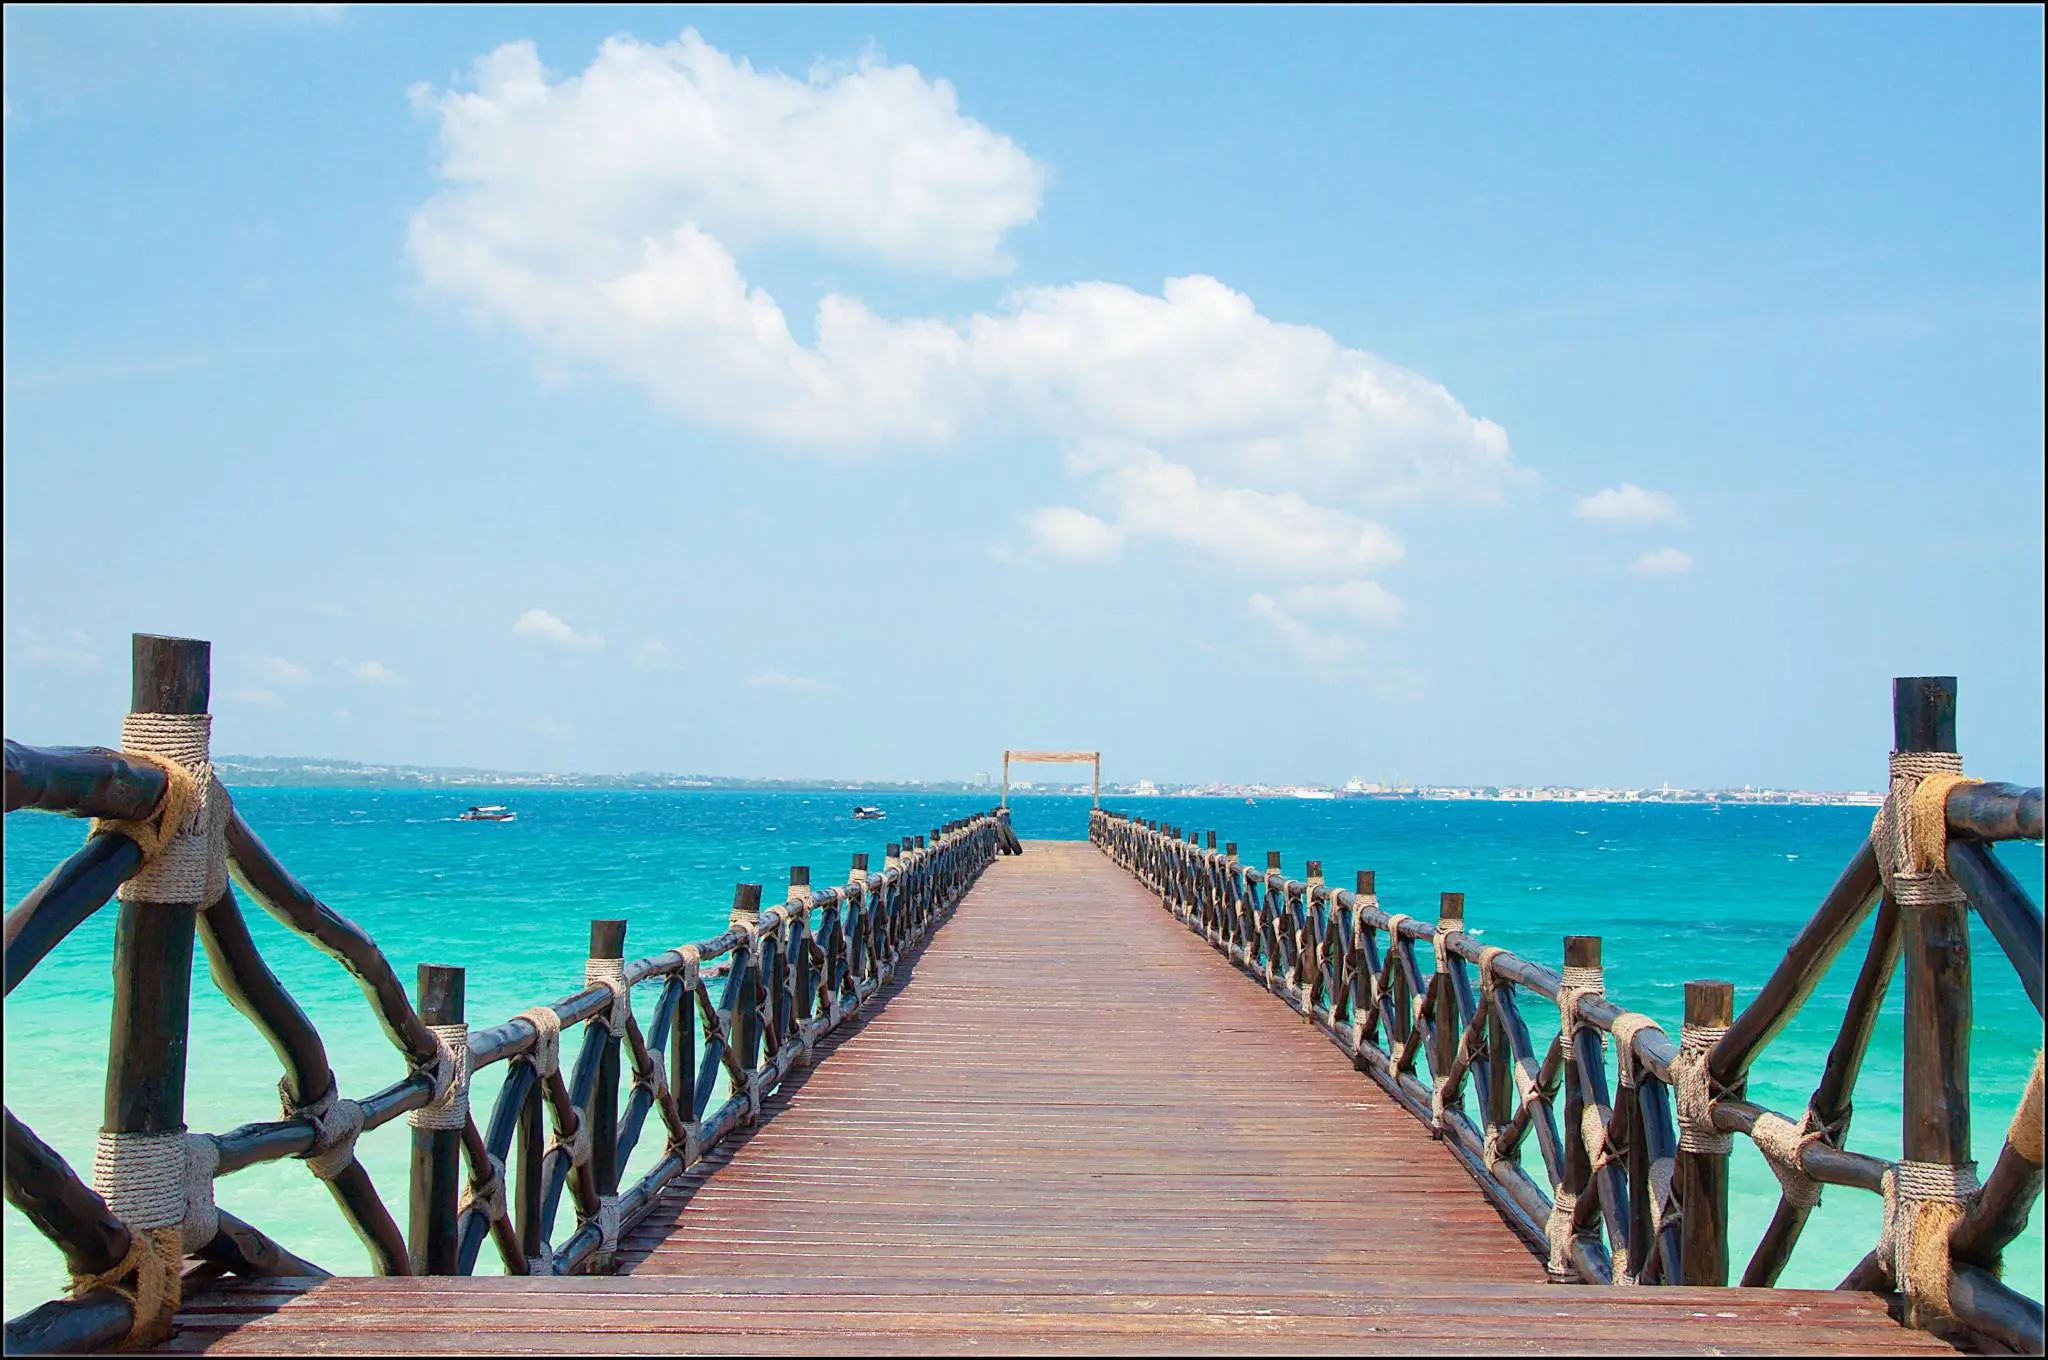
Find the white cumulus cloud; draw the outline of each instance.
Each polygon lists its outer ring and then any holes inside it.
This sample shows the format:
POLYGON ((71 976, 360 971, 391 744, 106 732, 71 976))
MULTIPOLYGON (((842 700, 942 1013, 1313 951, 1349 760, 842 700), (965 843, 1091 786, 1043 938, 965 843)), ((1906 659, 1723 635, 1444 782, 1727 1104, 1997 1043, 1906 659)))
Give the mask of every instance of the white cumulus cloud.
POLYGON ((468 90, 416 89, 415 102, 438 126, 441 188, 412 218, 408 250, 428 287, 524 334, 547 364, 591 364, 633 381, 684 418, 824 450, 946 444, 978 430, 1017 424, 1065 439, 1143 443, 1223 484, 1358 502, 1436 497, 1487 503, 1520 477, 1502 427, 1471 414, 1441 385, 1315 329, 1262 317, 1250 298, 1203 274, 1168 279, 1157 294, 1102 281, 1024 287, 969 318, 882 316, 858 298, 832 292, 817 304, 814 341, 799 342, 780 303, 745 278, 739 256, 761 243, 789 239, 907 269, 953 273, 1001 270, 1004 235, 1036 217, 1047 173, 1017 145, 961 113, 951 86, 874 57, 799 79, 755 70, 688 33, 662 47, 614 38, 581 74, 550 80, 530 42, 509 44, 477 60, 468 90))
POLYGON ((1405 618, 1406 606, 1399 598, 1375 581, 1360 579, 1352 579, 1329 584, 1305 585, 1288 590, 1281 599, 1285 607, 1294 614, 1317 615, 1338 615, 1379 627, 1395 627, 1405 618))
POLYGON ((1636 558, 1630 569, 1638 574, 1651 575, 1670 575, 1691 572, 1695 566, 1694 560, 1687 554, 1674 547, 1667 547, 1645 553, 1636 558))
POLYGON ((389 667, 374 659, 368 659, 357 662, 341 664, 346 673, 357 683, 386 686, 395 686, 405 684, 404 677, 389 667))
POLYGON ((538 640, 568 650, 601 650, 604 645, 603 638, 595 634, 580 633, 559 617, 543 609, 529 609, 512 624, 511 630, 514 635, 538 640))
POLYGON ((1125 534, 1123 529, 1078 509, 1064 506, 1048 506, 1027 513, 1022 520, 1036 547, 1047 556, 1063 561, 1081 563, 1099 563, 1115 560, 1121 553, 1125 534))
POLYGON ((633 653, 632 660, 634 665, 646 669, 668 669, 674 664, 671 651, 660 639, 649 638, 640 643, 633 653))
POLYGON ((1576 499, 1572 515, 1584 519, 1615 523, 1642 524, 1677 521, 1681 515, 1676 500, 1668 494, 1649 490, 1625 482, 1618 486, 1576 499))

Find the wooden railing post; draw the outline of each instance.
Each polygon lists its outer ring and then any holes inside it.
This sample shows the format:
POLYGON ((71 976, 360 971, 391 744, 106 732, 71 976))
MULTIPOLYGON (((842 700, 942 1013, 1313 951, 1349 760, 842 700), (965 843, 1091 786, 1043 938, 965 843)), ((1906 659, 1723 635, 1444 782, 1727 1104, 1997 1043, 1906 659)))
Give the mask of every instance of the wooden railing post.
MULTIPOLYGON (((140 1173, 183 1133, 192 963, 199 901, 151 901, 136 879, 121 888, 112 964, 113 998, 100 1146, 102 1157, 140 1173)), ((133 636, 131 713, 201 716, 208 712, 210 693, 210 642, 139 634, 133 636)), ((102 1174, 99 1186, 111 1209, 131 1228, 161 1241, 163 1264, 175 1280, 183 1248, 170 1234, 185 1217, 182 1195, 174 1206, 153 1190, 131 1187, 130 1180, 146 1183, 148 1176, 141 1174, 114 1181, 102 1174)), ((160 1319, 136 1319, 138 1331, 154 1341, 169 1335, 169 1311, 177 1302, 174 1290, 160 1319)), ((184 1144, 177 1142, 174 1154, 182 1166, 184 1144)))
MULTIPOLYGON (((463 1126, 448 1126, 458 1103, 466 1121, 466 1101, 460 1093, 455 1100, 412 1112, 411 1147, 409 1254, 414 1274, 450 1275, 459 1273, 458 1203, 463 1181, 461 1158, 463 1126)), ((423 1023, 444 1033, 465 1023, 465 969, 422 963, 417 974, 417 1009, 423 1023)), ((461 1071, 454 1077, 458 1093, 464 1084, 461 1071)))
MULTIPOLYGON (((1902 1163, 1930 1164, 1972 1174, 1969 1096, 1969 1044, 1973 1013, 1968 907, 1963 901, 1902 902, 1904 997, 1904 1073, 1902 1163)), ((1956 680, 1952 677, 1907 677, 1893 681, 1894 749, 1898 754, 1956 752, 1956 680)), ((1903 1280, 1894 1284, 1908 1294, 1908 1323, 1923 1326, 1929 1321, 1903 1280)))
MULTIPOLYGON (((591 1120, 591 1170, 601 1204, 616 1200, 620 1175, 618 1160, 618 1118, 623 1020, 615 1029, 606 1019, 604 1023, 604 1037, 586 1116, 591 1120)), ((590 922, 588 978, 617 978, 623 965, 628 921, 607 918, 590 922)), ((610 1273, 614 1267, 610 1244, 603 1244, 588 1266, 590 1273, 610 1273)))
MULTIPOLYGON (((1674 1173, 1677 1200, 1681 1208, 1681 1281, 1684 1285, 1726 1286, 1729 1273, 1728 1216, 1729 1158, 1724 1137, 1719 1151, 1686 1147, 1693 1138, 1682 1136, 1674 1173)), ((1683 1025, 1698 1030, 1725 1030, 1734 1020, 1734 991, 1732 983, 1716 980, 1692 980, 1685 983, 1683 1025)))
MULTIPOLYGON (((1434 1041, 1430 1055, 1433 1082, 1444 1078, 1455 1063, 1463 1028, 1457 997, 1451 981, 1451 971, 1448 953, 1438 949, 1435 966, 1440 979, 1435 984, 1434 1015, 1434 1041)), ((1439 919, 1439 944, 1444 930, 1463 930, 1465 901, 1463 892, 1442 892, 1440 896, 1439 919)), ((1447 1091, 1444 1099, 1449 1100, 1452 1093, 1447 1091)))

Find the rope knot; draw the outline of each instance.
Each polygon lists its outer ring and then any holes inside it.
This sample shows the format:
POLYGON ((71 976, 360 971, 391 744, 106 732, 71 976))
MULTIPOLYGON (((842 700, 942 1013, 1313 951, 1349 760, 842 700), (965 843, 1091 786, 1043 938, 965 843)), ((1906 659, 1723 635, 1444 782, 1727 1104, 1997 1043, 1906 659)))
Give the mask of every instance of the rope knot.
POLYGON ((313 1123, 315 1131, 314 1143, 301 1157, 317 1179, 332 1182, 353 1162, 355 1145, 364 1127, 365 1117, 361 1103, 338 1098, 338 1084, 330 1073, 327 1091, 317 1100, 304 1103, 295 1102, 289 1078, 279 1081, 282 1114, 288 1119, 306 1118, 313 1123))
POLYGON ((624 959, 592 957, 586 960, 585 975, 585 986, 604 985, 611 994, 610 1008, 602 1023, 616 1036, 624 1035, 626 1027, 626 1019, 630 1012, 630 989, 624 979, 624 959))
POLYGON ((457 1023, 427 1026, 437 1039, 437 1052, 430 1068, 420 1069, 431 1073, 434 1093, 428 1103, 407 1113, 408 1121, 415 1129, 442 1130, 464 1128, 468 1119, 469 1072, 466 1023, 457 1023))
POLYGON ((1892 752, 1889 761, 1890 789, 1873 822, 1870 839, 1887 891, 1902 908, 1965 903, 1965 895, 1947 871, 1946 797, 1958 786, 1982 782, 1963 776, 1961 755, 1947 752, 1892 752))
POLYGON ((527 1021, 535 1031, 534 1043, 527 1057, 538 1079, 544 1080, 560 1071, 560 1047, 561 1019, 552 1006, 542 1005, 521 1012, 515 1018, 527 1021))
POLYGON ((161 769, 167 778, 164 795, 149 815, 136 820, 96 819, 91 832, 114 831, 130 838, 143 854, 144 866, 115 891, 123 902, 211 905, 227 888, 225 836, 233 801, 214 775, 210 762, 211 714, 130 713, 123 720, 121 747, 123 754, 161 769))
POLYGON ((1545 1269, 1547 1276, 1552 1283, 1573 1283, 1578 1277, 1571 1251, 1574 1238, 1573 1226, 1579 1196, 1560 1187, 1555 1193, 1552 1209, 1544 1227, 1550 1247, 1545 1269))
POLYGON ((506 1171, 503 1160, 494 1154, 489 1154, 486 1174, 480 1181, 472 1176, 461 1195, 457 1214, 465 1214, 473 1210, 481 1213, 487 1222, 494 1222, 505 1217, 506 1171))
POLYGON ((1824 1136, 1825 1130, 1814 1126, 1815 1116, 1810 1109, 1796 1124, 1782 1116, 1767 1111, 1759 1115, 1751 1131, 1751 1136, 1779 1182, 1786 1204, 1811 1209, 1821 1202, 1821 1185, 1805 1171, 1801 1159, 1802 1148, 1824 1136))
POLYGON ((1685 1024, 1681 1027, 1680 1049, 1670 1066, 1674 1085, 1679 1147, 1683 1151, 1725 1156, 1731 1148, 1730 1135, 1718 1130, 1713 1123, 1713 1107, 1716 1096, 1708 1064, 1712 1049, 1728 1031, 1728 1027, 1685 1024))

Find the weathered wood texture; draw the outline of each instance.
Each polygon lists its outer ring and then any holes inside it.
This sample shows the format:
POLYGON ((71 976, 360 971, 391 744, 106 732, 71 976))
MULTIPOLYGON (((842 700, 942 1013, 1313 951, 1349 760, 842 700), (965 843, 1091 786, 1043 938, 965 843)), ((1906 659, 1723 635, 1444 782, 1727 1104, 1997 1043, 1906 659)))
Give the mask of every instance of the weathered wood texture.
POLYGON ((1827 1292, 1557 1287, 1448 1154, 1325 1039, 1238 974, 1089 844, 1040 842, 996 865, 871 1010, 820 1044, 820 1060, 767 1099, 761 1126, 731 1140, 675 1184, 621 1246, 619 1278, 386 1279, 232 1282, 188 1302, 172 1350, 335 1352, 821 1353, 1583 1351, 1590 1337, 1632 1353, 1944 1351, 1938 1341, 1897 1327, 1874 1296, 1827 1292))

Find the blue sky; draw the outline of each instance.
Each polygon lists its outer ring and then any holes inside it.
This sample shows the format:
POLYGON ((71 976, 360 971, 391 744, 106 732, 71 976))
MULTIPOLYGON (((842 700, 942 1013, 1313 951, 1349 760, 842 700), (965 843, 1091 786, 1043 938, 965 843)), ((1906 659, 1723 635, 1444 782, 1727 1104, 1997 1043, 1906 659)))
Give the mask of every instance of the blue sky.
POLYGON ((2032 782, 2042 775, 2043 386, 2042 21, 2039 10, 372 10, 8 9, 5 14, 5 719, 9 736, 42 743, 111 741, 126 697, 126 635, 170 631, 214 640, 218 750, 503 767, 892 778, 993 771, 1003 746, 1101 746, 1109 778, 1873 786, 1883 772, 1891 675, 1957 673, 1970 769, 2032 782))

